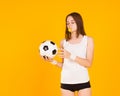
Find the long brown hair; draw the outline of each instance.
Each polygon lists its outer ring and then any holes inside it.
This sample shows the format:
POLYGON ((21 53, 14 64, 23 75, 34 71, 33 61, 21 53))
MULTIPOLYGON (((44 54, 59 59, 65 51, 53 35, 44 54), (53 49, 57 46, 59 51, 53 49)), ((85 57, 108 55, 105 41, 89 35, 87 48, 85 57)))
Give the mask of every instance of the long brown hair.
POLYGON ((82 35, 86 35, 86 34, 84 30, 83 22, 82 17, 79 13, 75 12, 71 13, 66 16, 66 26, 65 37, 67 41, 71 39, 71 32, 68 31, 67 24, 67 18, 70 16, 72 16, 75 21, 75 22, 77 26, 77 39, 80 33, 82 35))

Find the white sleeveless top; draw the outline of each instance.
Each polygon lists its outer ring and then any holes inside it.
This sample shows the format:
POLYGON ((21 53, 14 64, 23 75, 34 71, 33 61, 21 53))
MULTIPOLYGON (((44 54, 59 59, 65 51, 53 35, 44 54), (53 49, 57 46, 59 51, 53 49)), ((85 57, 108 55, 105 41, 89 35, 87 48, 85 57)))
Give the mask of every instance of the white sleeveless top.
MULTIPOLYGON (((76 62, 73 61, 69 59, 64 58, 64 61, 61 73, 61 83, 68 84, 73 84, 84 83, 89 81, 88 71, 86 67, 82 66, 76 62)), ((76 44, 72 44, 68 42, 65 40, 64 41, 63 45, 64 49, 71 53, 72 54, 73 54, 82 58, 86 58, 87 40, 87 36, 84 35, 81 41, 82 42, 80 42, 76 44)))

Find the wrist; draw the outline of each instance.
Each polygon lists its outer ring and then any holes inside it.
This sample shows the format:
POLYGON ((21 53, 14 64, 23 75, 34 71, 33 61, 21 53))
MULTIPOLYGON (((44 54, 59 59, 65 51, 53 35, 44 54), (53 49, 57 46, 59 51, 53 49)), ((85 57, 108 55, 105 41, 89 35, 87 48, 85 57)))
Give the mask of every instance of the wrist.
POLYGON ((54 59, 51 63, 54 65, 57 65, 58 62, 55 60, 54 59))

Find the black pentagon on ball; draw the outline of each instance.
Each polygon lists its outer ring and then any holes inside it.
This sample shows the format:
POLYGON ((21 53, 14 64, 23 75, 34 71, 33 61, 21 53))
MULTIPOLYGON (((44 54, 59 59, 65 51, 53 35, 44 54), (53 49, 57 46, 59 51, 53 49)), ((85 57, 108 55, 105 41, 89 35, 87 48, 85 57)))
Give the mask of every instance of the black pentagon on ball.
POLYGON ((52 41, 49 42, 54 45, 56 44, 52 41))
POLYGON ((49 50, 48 46, 46 44, 43 48, 44 52, 45 51, 49 50))
POLYGON ((52 52, 53 55, 55 55, 57 51, 55 48, 52 52))

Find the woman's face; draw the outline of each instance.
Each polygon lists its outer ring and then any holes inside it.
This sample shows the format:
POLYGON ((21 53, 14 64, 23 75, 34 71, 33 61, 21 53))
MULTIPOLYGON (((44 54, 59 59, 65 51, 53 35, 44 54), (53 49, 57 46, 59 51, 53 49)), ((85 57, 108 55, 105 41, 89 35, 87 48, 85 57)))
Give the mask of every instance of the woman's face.
POLYGON ((67 28, 72 32, 76 32, 77 30, 77 25, 75 21, 72 16, 68 16, 67 20, 66 24, 67 22, 67 28))

